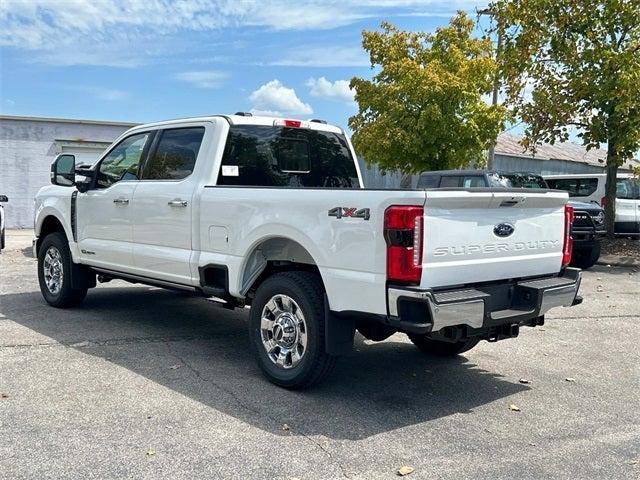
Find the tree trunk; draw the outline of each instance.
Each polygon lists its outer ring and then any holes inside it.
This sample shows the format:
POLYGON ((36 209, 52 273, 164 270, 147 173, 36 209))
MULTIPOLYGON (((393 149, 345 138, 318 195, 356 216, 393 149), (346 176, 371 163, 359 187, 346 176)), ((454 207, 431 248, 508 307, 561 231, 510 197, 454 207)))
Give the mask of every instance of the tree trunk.
POLYGON ((618 162, 618 158, 615 152, 615 147, 610 140, 608 144, 607 154, 606 175, 605 198, 605 214, 607 231, 607 235, 610 239, 614 237, 615 212, 616 202, 617 180, 618 162))

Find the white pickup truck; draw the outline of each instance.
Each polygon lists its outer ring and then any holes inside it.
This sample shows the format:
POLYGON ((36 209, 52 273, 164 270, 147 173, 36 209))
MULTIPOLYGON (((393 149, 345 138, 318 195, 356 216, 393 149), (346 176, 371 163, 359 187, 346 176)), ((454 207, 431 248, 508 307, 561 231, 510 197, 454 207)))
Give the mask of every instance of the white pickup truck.
POLYGON ((39 282, 44 299, 54 307, 68 307, 79 304, 96 283, 117 279, 186 291, 215 299, 229 308, 251 306, 249 332, 258 363, 270 381, 287 388, 304 388, 324 378, 334 365, 336 357, 351 351, 356 328, 365 338, 380 341, 399 331, 406 333, 419 349, 433 355, 455 355, 470 349, 481 340, 494 341, 518 336, 520 326, 540 326, 549 308, 579 304, 580 270, 567 267, 571 256, 571 207, 567 205, 567 194, 558 191, 497 189, 375 190, 363 188, 358 163, 349 139, 341 129, 316 120, 305 121, 260 117, 240 113, 157 123, 135 127, 118 138, 93 167, 79 167, 72 155, 61 155, 52 163, 51 185, 41 189, 36 198, 34 252, 38 259, 39 282))

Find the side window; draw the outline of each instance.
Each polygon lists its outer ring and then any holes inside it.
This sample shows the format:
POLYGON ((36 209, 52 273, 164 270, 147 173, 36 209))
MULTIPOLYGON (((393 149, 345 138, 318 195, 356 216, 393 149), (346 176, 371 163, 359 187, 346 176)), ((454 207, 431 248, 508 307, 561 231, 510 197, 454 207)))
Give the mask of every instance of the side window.
POLYGON ((438 175, 427 175, 429 174, 420 176, 418 181, 417 188, 437 188, 440 178, 438 175))
POLYGON ((463 177, 463 181, 462 186, 465 188, 479 188, 487 186, 485 180, 484 176, 479 176, 467 176, 463 177))
POLYGON ((121 141, 101 162, 99 167, 96 184, 97 188, 106 188, 122 180, 138 180, 138 168, 149 136, 149 132, 130 136, 121 141))
POLYGON ((551 189, 563 190, 568 192, 570 197, 578 196, 578 191, 579 179, 551 179, 547 181, 551 189))
POLYGON ((178 180, 188 177, 193 171, 205 130, 204 127, 169 129, 159 132, 161 136, 154 151, 144 165, 141 176, 142 180, 178 180))
POLYGON ((590 196, 597 190, 598 186, 598 178, 585 178, 579 180, 578 188, 575 196, 582 197, 590 196))
POLYGON ((441 177, 440 188, 455 188, 459 187, 460 182, 461 178, 460 176, 454 176, 445 176, 441 177))

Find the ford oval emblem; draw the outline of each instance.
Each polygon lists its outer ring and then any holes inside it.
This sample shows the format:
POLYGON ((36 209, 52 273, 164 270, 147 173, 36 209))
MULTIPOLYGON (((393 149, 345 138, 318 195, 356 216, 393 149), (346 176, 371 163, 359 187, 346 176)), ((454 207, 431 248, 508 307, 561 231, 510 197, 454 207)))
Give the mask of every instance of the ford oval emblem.
POLYGON ((515 228, 512 224, 506 223, 501 223, 499 224, 494 226, 494 227, 493 231, 495 235, 502 238, 507 237, 513 234, 515 228))

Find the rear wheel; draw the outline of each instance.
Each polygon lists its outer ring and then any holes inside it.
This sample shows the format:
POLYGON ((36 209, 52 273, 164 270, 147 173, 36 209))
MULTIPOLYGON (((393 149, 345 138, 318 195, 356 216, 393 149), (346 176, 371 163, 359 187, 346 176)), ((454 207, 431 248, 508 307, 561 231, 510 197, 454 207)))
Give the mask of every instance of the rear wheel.
POLYGON ((66 308, 80 304, 84 299, 88 289, 88 285, 72 288, 71 279, 73 264, 66 237, 61 232, 55 232, 45 237, 38 251, 38 274, 41 293, 47 303, 58 308, 66 308))
POLYGON ((308 387, 319 382, 328 375, 335 365, 336 357, 327 354, 325 348, 325 328, 324 291, 320 280, 317 275, 307 272, 286 272, 276 274, 267 279, 260 285, 252 302, 250 320, 250 334, 251 344, 261 369, 267 378, 274 384, 291 389, 300 389, 308 387))
POLYGON ((479 343, 480 339, 478 338, 470 338, 466 340, 457 342, 448 342, 435 340, 425 335, 409 335, 410 339, 415 346, 423 352, 430 355, 443 356, 455 356, 471 349, 479 343))

